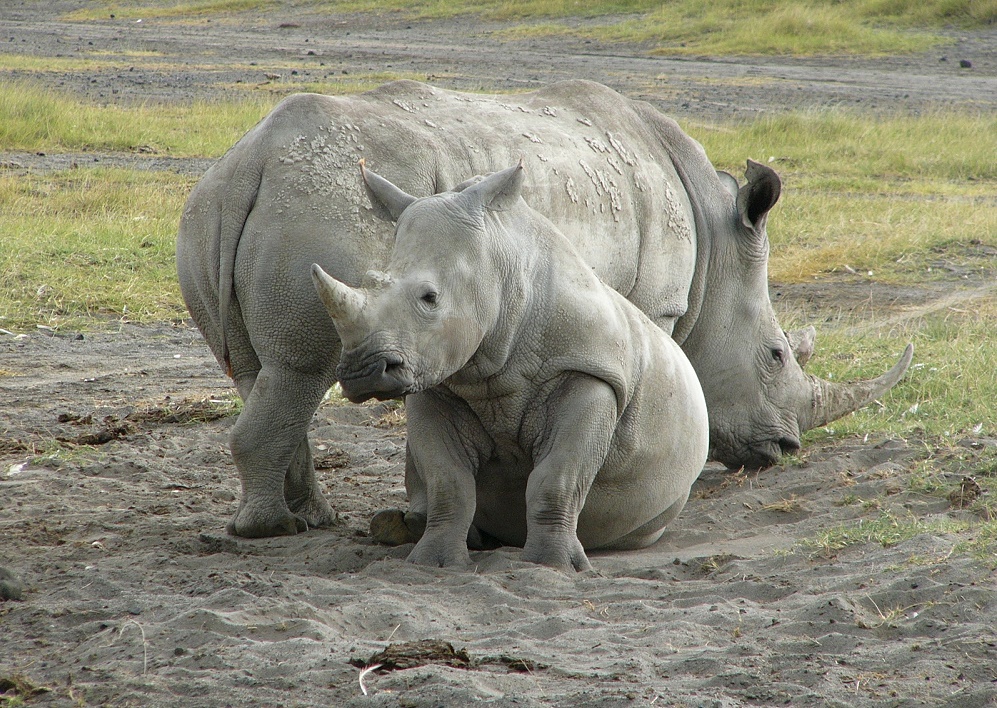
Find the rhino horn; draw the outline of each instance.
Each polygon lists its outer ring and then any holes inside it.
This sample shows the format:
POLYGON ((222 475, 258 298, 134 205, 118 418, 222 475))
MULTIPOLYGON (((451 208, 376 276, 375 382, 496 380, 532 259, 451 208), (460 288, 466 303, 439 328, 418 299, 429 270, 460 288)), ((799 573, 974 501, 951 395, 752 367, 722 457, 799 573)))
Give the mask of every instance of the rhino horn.
POLYGON ((488 209, 494 211, 503 211, 511 208, 520 197, 525 177, 525 169, 524 164, 521 159, 518 165, 490 174, 483 179, 467 187, 461 194, 463 199, 473 199, 488 209))
POLYGON ((363 292, 347 285, 329 275, 317 264, 312 264, 311 271, 316 290, 330 316, 336 321, 348 323, 353 323, 358 320, 366 302, 366 298, 363 292))
POLYGON ((813 393, 811 410, 801 418, 801 429, 806 430, 822 426, 860 408, 877 399, 889 390, 901 379, 911 363, 914 349, 913 344, 908 344, 899 361, 887 372, 872 380, 842 384, 829 382, 807 374, 813 393))
POLYGON ((362 178, 369 191, 369 195, 374 206, 383 206, 387 211, 392 221, 396 221, 407 207, 417 199, 413 196, 408 194, 386 179, 366 168, 365 161, 361 159, 359 163, 362 178))

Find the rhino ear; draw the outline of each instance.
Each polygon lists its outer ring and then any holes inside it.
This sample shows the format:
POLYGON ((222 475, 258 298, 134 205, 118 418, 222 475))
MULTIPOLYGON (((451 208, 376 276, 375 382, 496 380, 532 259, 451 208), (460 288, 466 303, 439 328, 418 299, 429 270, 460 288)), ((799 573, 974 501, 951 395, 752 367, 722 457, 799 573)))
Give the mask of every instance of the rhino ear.
POLYGON ((737 207, 742 223, 749 229, 760 230, 764 225, 764 218, 778 200, 781 192, 781 180, 775 171, 765 165, 748 159, 745 175, 748 183, 739 189, 737 196, 737 207))
POLYGON ((390 216, 391 221, 397 221, 401 214, 416 198, 403 191, 386 179, 375 173, 366 169, 364 159, 359 162, 362 177, 373 206, 384 208, 390 216))
POLYGON ((525 178, 525 169, 522 159, 517 165, 498 172, 493 173, 476 183, 469 186, 462 193, 479 201, 486 208, 493 211, 503 211, 512 207, 520 197, 523 183, 525 178))
POLYGON ((794 356, 801 368, 805 366, 813 354, 815 346, 816 330, 812 325, 808 327, 796 330, 785 332, 794 356))

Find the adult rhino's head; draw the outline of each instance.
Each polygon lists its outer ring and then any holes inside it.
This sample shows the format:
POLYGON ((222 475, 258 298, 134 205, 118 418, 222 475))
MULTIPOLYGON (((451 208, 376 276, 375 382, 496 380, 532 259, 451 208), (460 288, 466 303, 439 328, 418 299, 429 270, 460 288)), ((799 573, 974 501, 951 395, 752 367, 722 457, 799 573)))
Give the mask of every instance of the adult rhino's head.
POLYGON ((803 368, 813 351, 816 332, 813 327, 786 333, 778 323, 768 293, 766 216, 778 199, 782 188, 778 175, 766 166, 749 160, 743 187, 730 174, 718 173, 722 187, 705 198, 717 203, 698 204, 697 227, 704 226, 710 242, 707 280, 698 298, 690 298, 691 318, 678 323, 675 334, 699 375, 709 410, 711 457, 731 468, 762 468, 776 463, 782 454, 798 451, 802 433, 846 415, 880 397, 900 380, 911 362, 913 347, 909 344, 896 366, 876 379, 854 383, 831 383, 805 372, 803 368))
POLYGON ((374 204, 384 207, 397 224, 395 242, 387 273, 368 273, 366 286, 356 289, 330 276, 315 263, 311 271, 317 292, 335 324, 343 345, 337 374, 345 396, 353 402, 399 397, 435 386, 455 374, 471 360, 500 317, 503 279, 502 252, 488 232, 486 212, 507 210, 518 201, 523 180, 522 165, 493 174, 459 191, 417 199, 361 165, 362 174, 374 204))

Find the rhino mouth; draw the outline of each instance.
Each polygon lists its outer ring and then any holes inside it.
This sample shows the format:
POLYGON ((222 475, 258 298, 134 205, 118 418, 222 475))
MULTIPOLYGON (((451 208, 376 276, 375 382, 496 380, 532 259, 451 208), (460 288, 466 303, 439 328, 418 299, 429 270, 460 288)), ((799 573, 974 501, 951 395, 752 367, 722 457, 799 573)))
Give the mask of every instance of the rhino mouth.
POLYGON ((337 369, 337 374, 344 396, 353 403, 361 403, 372 398, 383 400, 401 397, 410 392, 413 385, 414 379, 402 356, 393 352, 381 352, 374 355, 365 357, 359 362, 343 356, 337 369))
POLYGON ((734 449, 730 447, 716 446, 710 451, 710 458, 720 462, 732 470, 744 469, 749 470, 761 470, 776 465, 784 455, 794 454, 800 450, 801 444, 796 437, 785 436, 780 438, 762 441, 734 449))

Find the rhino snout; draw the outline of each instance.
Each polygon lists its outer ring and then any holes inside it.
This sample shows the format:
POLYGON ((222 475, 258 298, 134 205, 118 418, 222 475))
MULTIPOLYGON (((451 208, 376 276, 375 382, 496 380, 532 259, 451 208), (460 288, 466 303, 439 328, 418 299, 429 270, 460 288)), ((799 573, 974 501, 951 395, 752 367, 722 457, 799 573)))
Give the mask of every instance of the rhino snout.
POLYGON ((797 436, 788 435, 777 438, 771 438, 750 443, 737 444, 734 440, 720 440, 715 443, 710 454, 711 459, 717 460, 730 469, 735 470, 739 469, 758 470, 767 468, 777 464, 782 456, 796 454, 801 448, 801 442, 797 436))
POLYGON ((408 392, 413 384, 413 378, 402 356, 393 352, 387 352, 371 357, 365 357, 362 362, 355 362, 344 354, 337 369, 337 375, 345 397, 353 403, 360 403, 371 398, 382 400, 401 397, 408 392))

